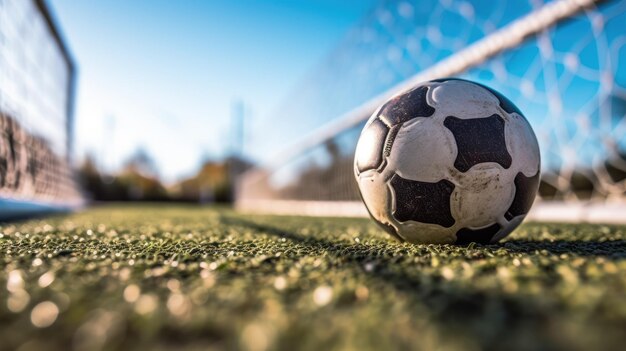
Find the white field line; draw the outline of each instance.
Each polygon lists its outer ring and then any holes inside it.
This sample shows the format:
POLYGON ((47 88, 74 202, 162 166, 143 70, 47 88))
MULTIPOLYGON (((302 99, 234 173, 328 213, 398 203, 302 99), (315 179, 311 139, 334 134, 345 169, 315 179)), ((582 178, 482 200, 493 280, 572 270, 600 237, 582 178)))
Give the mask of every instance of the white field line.
MULTIPOLYGON (((535 203, 525 221, 582 223, 626 224, 626 202, 606 203, 573 203, 540 201, 535 203)), ((368 213, 362 202, 350 201, 303 201, 281 200, 243 200, 237 202, 237 209, 243 212, 283 215, 296 215, 326 217, 368 217, 368 213)))

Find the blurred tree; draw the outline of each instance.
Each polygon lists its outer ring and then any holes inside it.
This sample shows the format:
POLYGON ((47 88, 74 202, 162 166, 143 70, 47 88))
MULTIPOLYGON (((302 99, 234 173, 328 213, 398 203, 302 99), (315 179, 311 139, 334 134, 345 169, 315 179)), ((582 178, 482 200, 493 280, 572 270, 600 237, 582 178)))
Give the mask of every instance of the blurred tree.
POLYGON ((124 170, 139 173, 147 177, 158 177, 158 168, 154 160, 144 148, 140 147, 134 153, 127 161, 124 166, 124 170))
POLYGON ((96 165, 93 156, 88 155, 79 169, 78 175, 83 188, 94 201, 166 201, 171 199, 167 191, 156 176, 157 172, 154 162, 146 152, 140 149, 127 161, 122 171, 117 175, 112 176, 101 173, 96 165))
POLYGON ((252 164, 248 161, 239 157, 232 156, 223 161, 204 161, 197 174, 191 177, 181 181, 171 189, 175 197, 185 201, 191 201, 204 203, 215 202, 227 203, 233 201, 233 186, 236 182, 237 177, 250 168, 252 164))

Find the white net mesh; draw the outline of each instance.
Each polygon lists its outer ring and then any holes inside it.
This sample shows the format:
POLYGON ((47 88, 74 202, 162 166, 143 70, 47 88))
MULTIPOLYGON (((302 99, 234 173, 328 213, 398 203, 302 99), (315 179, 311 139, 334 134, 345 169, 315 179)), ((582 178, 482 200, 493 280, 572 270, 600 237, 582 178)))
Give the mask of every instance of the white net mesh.
MULTIPOLYGON (((81 202, 81 197, 68 161, 71 154, 72 101, 74 69, 70 58, 48 17, 44 2, 31 0, 0 0, 0 208, 4 200, 62 205, 73 205, 81 202)), ((6 213, 0 213, 0 219, 6 218, 6 213)), ((20 206, 12 206, 12 210, 19 210, 20 206)), ((5 206, 0 212, 7 211, 5 206)))
POLYGON ((609 2, 597 7, 590 7, 577 16, 560 22, 520 45, 463 74, 467 78, 478 80, 496 88, 516 102, 522 109, 535 128, 542 150, 544 173, 542 195, 548 197, 553 195, 567 199, 612 198, 623 198, 626 189, 624 179, 626 169, 624 162, 626 146, 626 96, 623 91, 626 86, 626 72, 623 67, 626 59, 626 32, 622 29, 626 19, 626 2, 609 2))
MULTIPOLYGON (((557 1, 475 2, 449 0, 445 1, 383 1, 342 41, 338 47, 271 116, 272 123, 285 126, 291 132, 277 129, 277 135, 264 136, 264 140, 280 140, 292 145, 287 151, 272 158, 267 166, 248 173, 241 181, 237 199, 240 206, 262 211, 276 201, 359 201, 359 196, 353 179, 352 159, 357 139, 364 120, 385 98, 416 81, 452 75, 477 81, 498 90, 513 101, 523 111, 535 130, 541 146, 543 176, 540 194, 544 199, 563 199, 568 201, 607 200, 624 200, 626 192, 626 83, 626 1, 557 1), (307 136, 307 131, 325 125, 319 132, 307 136)), ((272 143, 260 143, 255 148, 261 155, 272 154, 272 143)))

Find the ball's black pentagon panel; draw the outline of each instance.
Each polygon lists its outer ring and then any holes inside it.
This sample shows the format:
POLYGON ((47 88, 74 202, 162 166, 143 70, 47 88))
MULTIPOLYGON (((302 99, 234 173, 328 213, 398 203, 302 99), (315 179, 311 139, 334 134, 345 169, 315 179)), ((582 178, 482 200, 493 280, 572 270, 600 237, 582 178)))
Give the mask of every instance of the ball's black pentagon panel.
MULTIPOLYGON (((468 81, 458 78, 449 77, 445 77, 445 78, 434 79, 429 82, 431 82, 444 83, 442 82, 457 80, 464 81, 468 81)), ((472 81, 471 83, 473 83, 472 81)))
POLYGON ((489 244, 494 236, 502 227, 496 223, 490 226, 480 229, 475 229, 463 228, 458 231, 456 235, 457 239, 456 243, 463 245, 468 244, 472 242, 483 244, 489 244))
POLYGON ((389 129, 381 120, 377 118, 367 125, 362 133, 356 152, 356 166, 360 173, 371 169, 376 169, 383 163, 383 148, 389 129))
POLYGON ((516 175, 514 182, 515 186, 515 195, 511 205, 505 214, 505 219, 510 220, 517 216, 527 214, 531 207, 535 198, 539 186, 540 178, 540 174, 538 171, 534 176, 526 177, 521 172, 516 175))
POLYGON ((455 187, 454 184, 447 180, 442 180, 436 183, 430 183, 404 179, 396 174, 392 178, 390 182, 395 194, 395 210, 392 215, 399 221, 403 222, 411 220, 416 222, 436 224, 448 228, 454 225, 455 222, 450 209, 450 197, 455 187))
POLYGON ((497 91, 484 85, 476 83, 477 84, 491 92, 494 95, 498 98, 500 106, 503 110, 510 114, 514 112, 521 116, 523 116, 523 115, 516 105, 515 105, 507 98, 497 91))
POLYGON ((462 81, 477 85, 487 90, 495 96, 499 101, 500 107, 508 113, 512 113, 514 112, 522 116, 524 116, 515 104, 514 104, 507 98, 497 91, 482 84, 458 78, 442 78, 433 80, 431 81, 440 83, 448 81, 462 81))
POLYGON ((534 175, 540 158, 537 140, 530 125, 513 103, 494 90, 474 82, 453 78, 420 83, 383 103, 371 118, 359 140, 354 165, 354 174, 370 216, 392 236, 411 243, 491 243, 503 238, 522 222, 523 216, 530 209, 538 184, 539 177, 524 177, 523 175, 534 175))
POLYGON ((451 116, 446 117, 444 124, 453 134, 456 141, 458 152, 454 165, 460 172, 465 172, 478 163, 489 162, 494 162, 499 164, 506 169, 510 167, 512 160, 511 156, 507 150, 505 139, 505 122, 499 115, 495 114, 489 117, 485 118, 462 119, 451 116))
POLYGON ((386 138, 383 154, 384 157, 388 157, 390 156, 393 143, 401 127, 401 125, 397 125, 393 127, 392 127, 386 138))
POLYGON ((428 91, 428 87, 422 86, 394 98, 387 102, 380 111, 378 116, 389 125, 392 126, 403 123, 417 117, 431 117, 436 110, 426 102, 426 95, 428 91))

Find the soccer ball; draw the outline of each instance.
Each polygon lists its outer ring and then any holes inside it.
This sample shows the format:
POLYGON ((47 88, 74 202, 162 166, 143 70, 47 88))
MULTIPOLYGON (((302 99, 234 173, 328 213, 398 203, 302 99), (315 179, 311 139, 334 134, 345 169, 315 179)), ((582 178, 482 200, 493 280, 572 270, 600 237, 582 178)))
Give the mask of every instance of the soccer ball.
POLYGON ((450 78, 424 82, 386 102, 369 119, 360 135, 355 154, 354 170, 362 198, 372 218, 397 239, 414 243, 494 243, 506 236, 521 223, 532 205, 539 185, 540 159, 538 143, 531 127, 518 108, 509 100, 494 90, 474 82, 450 78))

